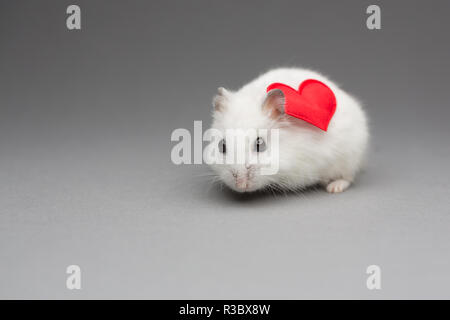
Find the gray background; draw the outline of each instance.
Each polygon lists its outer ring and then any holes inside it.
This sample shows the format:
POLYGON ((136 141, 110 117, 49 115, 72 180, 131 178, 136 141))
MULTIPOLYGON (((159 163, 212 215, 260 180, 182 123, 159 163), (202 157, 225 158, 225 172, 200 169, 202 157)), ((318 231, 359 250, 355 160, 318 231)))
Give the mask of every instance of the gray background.
POLYGON ((65 9, 73 1, 0 1, 0 298, 431 298, 450 298, 449 116, 450 48, 448 42, 449 1, 206 1, 76 1, 82 8, 82 31, 67 31, 65 9), (203 175, 209 171, 205 166, 174 166, 170 160, 170 133, 176 128, 192 129, 194 119, 210 125, 210 101, 218 85, 235 89, 265 70, 278 66, 302 66, 316 69, 331 77, 364 102, 371 121, 372 141, 368 167, 349 191, 335 196, 320 190, 278 197, 262 194, 240 196, 215 187, 203 175), (382 8, 382 30, 370 32, 365 25, 367 5, 377 2, 382 8), (67 265, 76 264, 82 267, 82 291, 69 291, 65 287, 67 265), (367 265, 376 264, 382 268, 382 291, 370 291, 365 287, 367 265))

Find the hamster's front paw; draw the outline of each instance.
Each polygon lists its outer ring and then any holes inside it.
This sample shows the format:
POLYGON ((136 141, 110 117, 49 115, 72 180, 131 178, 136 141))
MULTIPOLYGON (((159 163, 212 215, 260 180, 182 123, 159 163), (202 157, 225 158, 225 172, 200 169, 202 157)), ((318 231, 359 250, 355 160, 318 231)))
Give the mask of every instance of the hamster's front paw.
POLYGON ((342 179, 338 179, 329 183, 326 187, 326 190, 330 193, 339 193, 345 191, 350 185, 350 181, 342 179))

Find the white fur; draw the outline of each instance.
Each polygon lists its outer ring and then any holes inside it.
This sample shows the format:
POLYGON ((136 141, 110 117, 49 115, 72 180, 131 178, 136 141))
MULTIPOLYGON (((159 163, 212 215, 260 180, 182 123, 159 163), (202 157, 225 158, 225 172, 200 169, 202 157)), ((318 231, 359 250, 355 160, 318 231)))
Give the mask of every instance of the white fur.
POLYGON ((308 70, 293 68, 282 68, 269 71, 244 86, 236 92, 232 92, 222 89, 220 95, 214 99, 223 103, 223 109, 214 111, 212 127, 223 132, 227 129, 263 129, 280 128, 280 139, 279 172, 274 175, 258 175, 258 167, 252 166, 248 169, 245 165, 212 165, 213 169, 224 183, 234 190, 241 192, 247 192, 267 188, 286 190, 297 190, 319 183, 330 186, 326 189, 330 192, 341 192, 348 187, 361 167, 369 136, 366 116, 358 102, 334 83, 318 73, 308 70), (328 85, 335 94, 337 102, 336 112, 330 122, 327 133, 299 119, 287 122, 277 121, 272 120, 262 109, 262 105, 265 99, 267 86, 277 81, 298 89, 299 84, 306 79, 316 79, 328 85))

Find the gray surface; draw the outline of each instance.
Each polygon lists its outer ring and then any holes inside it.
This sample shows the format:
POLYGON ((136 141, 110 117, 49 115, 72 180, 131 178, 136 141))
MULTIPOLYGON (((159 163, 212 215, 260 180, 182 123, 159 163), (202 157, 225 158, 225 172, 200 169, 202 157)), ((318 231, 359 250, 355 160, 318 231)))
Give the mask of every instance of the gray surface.
POLYGON ((365 9, 370 1, 278 1, 276 6, 253 1, 76 1, 82 7, 82 32, 68 32, 65 27, 65 9, 72 1, 0 1, 0 298, 450 298, 449 116, 450 51, 448 41, 449 1, 377 1, 382 7, 382 31, 370 31, 365 28, 365 9), (203 175, 208 169, 202 166, 174 166, 170 161, 170 134, 174 128, 193 128, 194 119, 210 123, 210 99, 220 84, 235 89, 269 67, 288 65, 306 66, 322 71, 364 102, 371 119, 372 147, 368 167, 351 190, 337 196, 318 190, 299 195, 277 196, 262 195, 240 196, 213 187, 203 175), (70 291, 65 288, 65 268, 72 263, 82 266, 82 291, 70 291), (365 268, 372 263, 382 266, 382 291, 368 291, 365 286, 365 268))

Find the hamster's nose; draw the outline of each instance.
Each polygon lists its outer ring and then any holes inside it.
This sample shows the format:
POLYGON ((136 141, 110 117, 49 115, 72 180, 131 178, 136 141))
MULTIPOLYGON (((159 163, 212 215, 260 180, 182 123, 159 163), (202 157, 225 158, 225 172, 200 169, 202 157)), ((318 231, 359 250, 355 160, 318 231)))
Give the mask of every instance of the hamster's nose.
POLYGON ((242 190, 246 190, 248 187, 248 180, 244 177, 240 177, 242 178, 236 178, 235 184, 238 189, 242 190))
POLYGON ((244 191, 248 189, 249 185, 249 174, 248 169, 243 169, 245 170, 240 169, 242 170, 234 170, 231 172, 235 180, 235 184, 236 188, 242 191, 244 191))

